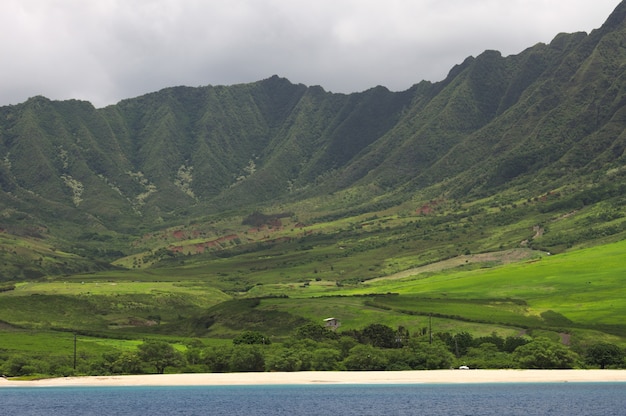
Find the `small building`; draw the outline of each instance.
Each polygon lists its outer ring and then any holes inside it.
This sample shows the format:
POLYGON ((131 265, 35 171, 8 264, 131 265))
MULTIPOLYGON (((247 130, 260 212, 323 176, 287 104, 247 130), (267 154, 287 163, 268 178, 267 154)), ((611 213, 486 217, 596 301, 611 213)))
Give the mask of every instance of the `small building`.
POLYGON ((326 327, 334 331, 341 325, 338 319, 331 317, 332 318, 328 318, 324 319, 325 324, 325 328, 326 327))

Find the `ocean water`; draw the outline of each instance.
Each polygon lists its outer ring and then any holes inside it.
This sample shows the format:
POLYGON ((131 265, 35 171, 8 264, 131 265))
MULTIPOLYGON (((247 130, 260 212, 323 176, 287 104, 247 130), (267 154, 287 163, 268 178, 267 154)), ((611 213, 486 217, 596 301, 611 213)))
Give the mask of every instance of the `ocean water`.
POLYGON ((426 415, 430 416, 447 415, 568 415, 626 415, 626 383, 562 383, 512 384, 335 385, 149 387, 74 387, 0 388, 0 414, 7 415, 228 415, 236 416, 275 415, 301 416, 306 415, 426 415))

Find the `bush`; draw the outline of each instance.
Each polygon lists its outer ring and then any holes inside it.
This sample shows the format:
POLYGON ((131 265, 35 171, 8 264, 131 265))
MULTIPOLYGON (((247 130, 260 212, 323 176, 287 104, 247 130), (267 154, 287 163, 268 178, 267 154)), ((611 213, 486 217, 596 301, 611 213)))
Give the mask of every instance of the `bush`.
POLYGON ((258 344, 262 344, 267 345, 271 343, 270 339, 264 335, 256 331, 245 331, 241 334, 233 339, 233 344, 236 345, 245 344, 249 345, 258 344))
POLYGON ((46 365, 43 361, 21 354, 18 354, 11 356, 3 363, 2 370, 2 374, 12 377, 39 374, 45 374, 49 371, 46 365))
POLYGON ((182 354, 174 349, 172 345, 163 341, 147 341, 139 346, 138 356, 141 361, 155 367, 158 374, 163 374, 167 366, 182 366, 184 363, 184 358, 182 354))
POLYGON ((598 342, 588 347, 585 353, 585 363, 595 366, 599 366, 602 370, 609 366, 618 366, 622 364, 625 356, 623 351, 616 345, 604 342, 598 342))
POLYGON ((342 361, 346 369, 352 371, 379 371, 383 370, 387 367, 388 361, 384 354, 380 349, 367 345, 357 345, 351 349, 348 356, 342 361))
POLYGON ((261 372, 265 370, 265 360, 264 353, 258 345, 248 345, 242 344, 234 347, 230 361, 230 367, 232 371, 239 372, 261 372))
POLYGON ((519 347, 513 352, 513 357, 521 368, 540 369, 570 369, 580 366, 580 358, 577 354, 561 344, 553 342, 546 338, 538 338, 527 344, 519 347))

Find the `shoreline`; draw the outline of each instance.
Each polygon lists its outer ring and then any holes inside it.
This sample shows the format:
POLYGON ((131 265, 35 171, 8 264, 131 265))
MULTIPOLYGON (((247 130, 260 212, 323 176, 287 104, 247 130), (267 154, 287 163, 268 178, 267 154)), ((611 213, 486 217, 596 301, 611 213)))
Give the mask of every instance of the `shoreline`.
POLYGON ((94 387, 167 386, 233 386, 256 385, 302 385, 345 384, 458 384, 495 383, 556 383, 579 382, 626 382, 626 370, 416 370, 414 371, 337 371, 319 372, 315 371, 299 372, 218 373, 203 373, 97 376, 88 376, 53 378, 24 381, 4 378, 0 378, 0 388, 5 387, 94 387))

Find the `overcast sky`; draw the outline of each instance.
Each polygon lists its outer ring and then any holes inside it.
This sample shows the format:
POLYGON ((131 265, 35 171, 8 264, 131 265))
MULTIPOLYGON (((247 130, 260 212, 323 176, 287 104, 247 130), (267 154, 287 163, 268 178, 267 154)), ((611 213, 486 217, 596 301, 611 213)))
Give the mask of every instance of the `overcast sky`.
POLYGON ((505 55, 515 54, 539 42, 549 43, 559 32, 590 31, 600 27, 620 0, 222 0, 2 0, 0 19, 0 105, 17 104, 36 94, 59 100, 74 98, 87 100, 100 107, 170 86, 230 85, 257 81, 277 74, 295 83, 321 86, 328 91, 349 93, 383 85, 394 91, 404 90, 422 80, 438 81, 444 78, 452 66, 487 49, 499 50, 505 55))

